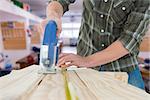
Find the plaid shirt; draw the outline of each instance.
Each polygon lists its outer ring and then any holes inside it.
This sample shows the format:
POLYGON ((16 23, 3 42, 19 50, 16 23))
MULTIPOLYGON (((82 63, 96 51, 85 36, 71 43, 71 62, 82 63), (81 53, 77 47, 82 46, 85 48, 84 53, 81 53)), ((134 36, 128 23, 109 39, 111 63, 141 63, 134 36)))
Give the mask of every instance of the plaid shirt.
MULTIPOLYGON (((78 41, 77 49, 77 53, 82 56, 87 56, 102 50, 106 48, 110 45, 117 40, 119 40, 123 45, 130 53, 129 54, 124 56, 117 60, 106 64, 99 67, 97 68, 101 68, 104 71, 120 71, 129 72, 135 69, 138 64, 137 57, 137 56, 139 52, 139 46, 145 33, 146 30, 147 32, 147 24, 148 26, 150 20, 149 13, 150 13, 148 9, 150 4, 150 0, 83 0, 83 9, 82 20, 78 41)), ((52 0, 54 1, 58 1, 63 7, 64 13, 69 10, 68 7, 70 3, 74 3, 75 0, 52 0)))

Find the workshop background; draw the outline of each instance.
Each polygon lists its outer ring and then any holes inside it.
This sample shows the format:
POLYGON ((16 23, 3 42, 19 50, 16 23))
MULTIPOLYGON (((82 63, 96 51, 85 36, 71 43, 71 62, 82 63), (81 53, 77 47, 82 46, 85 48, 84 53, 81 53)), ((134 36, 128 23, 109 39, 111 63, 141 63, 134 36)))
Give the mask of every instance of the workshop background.
MULTIPOLYGON (((34 64, 38 64, 39 62, 39 53, 42 34, 39 29, 38 26, 41 22, 46 16, 46 7, 48 4, 48 0, 0 0, 0 71, 2 71, 5 73, 0 76, 6 75, 5 74, 9 73, 10 70, 14 69, 16 70, 24 68, 34 64)), ((78 39, 80 24, 81 26, 82 6, 82 0, 76 0, 76 2, 70 6, 70 11, 66 13, 65 14, 62 19, 62 32, 60 36, 61 43, 62 47, 62 52, 67 52, 76 53, 77 37, 78 39)), ((149 30, 146 34, 140 47, 139 60, 140 69, 144 80, 146 85, 147 92, 149 92, 150 82, 149 74, 150 72, 150 24, 149 26, 149 30)))

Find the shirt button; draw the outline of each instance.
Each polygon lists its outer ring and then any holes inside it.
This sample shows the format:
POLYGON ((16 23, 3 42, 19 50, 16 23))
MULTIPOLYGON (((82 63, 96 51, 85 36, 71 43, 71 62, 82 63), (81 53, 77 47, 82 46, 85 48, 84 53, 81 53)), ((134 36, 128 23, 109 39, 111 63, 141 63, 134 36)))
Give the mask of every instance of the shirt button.
POLYGON ((102 28, 101 30, 102 34, 104 31, 102 28))
POLYGON ((104 47, 106 45, 103 44, 100 46, 104 47))
POLYGON ((122 7, 122 10, 126 10, 126 8, 124 7, 122 7))
POLYGON ((108 2, 108 0, 104 0, 104 2, 108 2))
POLYGON ((103 16, 105 15, 100 15, 101 18, 105 17, 103 16))

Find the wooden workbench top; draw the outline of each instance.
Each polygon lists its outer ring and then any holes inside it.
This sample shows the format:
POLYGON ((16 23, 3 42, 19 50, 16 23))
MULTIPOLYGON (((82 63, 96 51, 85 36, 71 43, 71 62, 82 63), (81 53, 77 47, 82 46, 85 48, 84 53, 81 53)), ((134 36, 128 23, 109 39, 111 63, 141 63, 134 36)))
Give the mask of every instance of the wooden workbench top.
MULTIPOLYGON (((142 90, 127 84, 127 73, 100 72, 90 69, 78 69, 73 71, 69 71, 66 73, 67 79, 68 84, 72 99, 77 100, 149 100, 150 96, 149 94, 142 90), (73 98, 73 96, 75 97, 77 98, 73 98)), ((14 71, 10 74, 6 76, 0 78, 0 100, 66 100, 66 95, 64 77, 60 71, 56 74, 50 74, 46 75, 38 74, 39 66, 34 65, 27 68, 18 71, 14 71)))

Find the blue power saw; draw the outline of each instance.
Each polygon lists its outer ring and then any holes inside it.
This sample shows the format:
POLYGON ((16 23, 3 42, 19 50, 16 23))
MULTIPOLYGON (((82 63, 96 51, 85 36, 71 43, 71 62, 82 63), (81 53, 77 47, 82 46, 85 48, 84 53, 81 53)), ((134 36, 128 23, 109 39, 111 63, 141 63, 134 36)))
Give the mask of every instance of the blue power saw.
POLYGON ((48 74, 51 73, 56 73, 56 65, 58 60, 59 50, 59 45, 57 35, 56 37, 57 27, 56 22, 52 20, 50 20, 47 24, 45 28, 43 40, 41 47, 40 54, 40 67, 41 65, 40 73, 48 74))

